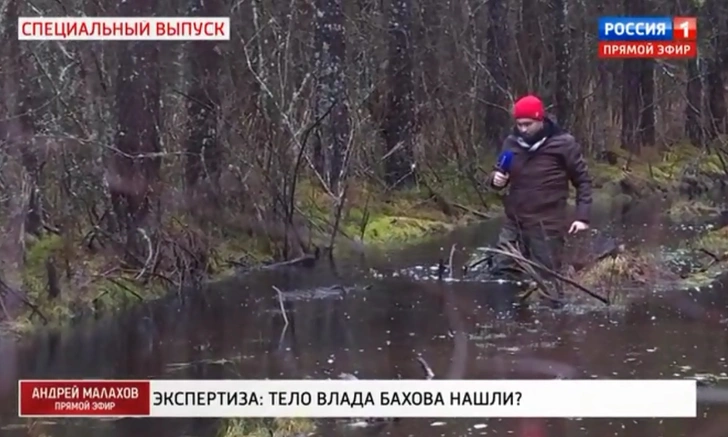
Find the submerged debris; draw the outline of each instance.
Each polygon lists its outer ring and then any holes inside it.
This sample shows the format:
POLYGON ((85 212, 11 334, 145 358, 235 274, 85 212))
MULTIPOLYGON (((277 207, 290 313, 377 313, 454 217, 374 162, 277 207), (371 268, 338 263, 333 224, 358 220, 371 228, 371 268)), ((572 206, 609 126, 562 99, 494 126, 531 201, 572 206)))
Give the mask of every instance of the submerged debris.
MULTIPOLYGON (((390 423, 400 420, 396 418, 359 418, 357 419, 345 419, 341 421, 346 428, 361 428, 382 427, 390 423)), ((338 375, 338 379, 351 380, 359 380, 356 376, 350 373, 343 372, 338 375)))
POLYGON ((728 380, 728 375, 724 374, 717 375, 709 373, 698 373, 688 378, 695 379, 699 386, 714 386, 721 382, 728 380))
POLYGON ((417 360, 425 373, 425 379, 430 380, 436 377, 433 371, 429 365, 421 355, 417 357, 417 360))

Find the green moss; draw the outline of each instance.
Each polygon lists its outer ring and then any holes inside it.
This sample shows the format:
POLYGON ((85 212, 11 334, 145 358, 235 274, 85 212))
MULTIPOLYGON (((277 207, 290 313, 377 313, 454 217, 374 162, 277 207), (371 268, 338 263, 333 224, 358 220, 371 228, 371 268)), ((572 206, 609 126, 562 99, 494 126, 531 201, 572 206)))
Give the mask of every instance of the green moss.
POLYGON ((232 419, 223 421, 218 433, 218 437, 295 437, 310 435, 315 429, 315 424, 312 420, 304 418, 277 418, 273 419, 232 419))
POLYGON ((593 181, 593 187, 600 188, 611 182, 620 180, 625 175, 619 165, 611 165, 601 162, 595 162, 590 164, 590 171, 593 181))
MULTIPOLYGON (((414 188, 392 192, 385 192, 360 183, 350 190, 349 200, 345 206, 339 224, 339 229, 349 238, 359 240, 368 245, 386 246, 394 243, 413 242, 425 236, 450 229, 452 220, 436 207, 422 190, 414 188)), ((314 241, 323 241, 328 239, 331 227, 335 220, 334 205, 328 196, 317 192, 305 183, 302 189, 303 197, 299 202, 300 209, 313 224, 314 241)))
POLYGON ((384 245, 395 243, 400 243, 419 239, 425 236, 438 232, 444 232, 451 229, 451 226, 444 222, 433 220, 400 216, 401 217, 384 215, 375 217, 367 224, 363 237, 363 242, 384 245))
POLYGON ((30 297, 38 297, 44 292, 47 285, 46 270, 46 262, 50 257, 59 255, 63 248, 63 240, 59 235, 51 234, 29 242, 26 246, 26 255, 24 268, 22 274, 23 284, 24 288, 30 297))
POLYGON ((270 261, 273 253, 272 243, 264 238, 253 236, 236 234, 238 235, 229 235, 218 244, 214 251, 214 255, 211 260, 211 274, 217 276, 225 276, 234 272, 236 266, 243 265, 254 265, 270 261))
POLYGON ((689 289, 705 287, 709 285, 719 278, 720 275, 725 271, 726 263, 720 263, 710 267, 704 271, 694 273, 685 278, 682 278, 677 285, 677 288, 682 289, 689 289))
POLYGON ((601 162, 590 162, 590 168, 595 187, 600 188, 620 180, 628 175, 633 180, 649 181, 653 188, 668 189, 673 187, 680 182, 680 177, 687 168, 704 173, 723 173, 723 167, 719 155, 715 153, 708 153, 689 144, 675 144, 664 150, 654 149, 645 149, 643 156, 630 156, 625 150, 615 149, 618 159, 617 165, 611 165, 601 162), (623 170, 629 161, 628 171, 623 170))
MULTIPOLYGON (((482 218, 472 211, 494 214, 501 209, 500 195, 484 189, 482 183, 488 175, 478 171, 475 182, 458 166, 451 162, 421 174, 417 185, 406 189, 389 191, 377 184, 359 180, 351 182, 339 227, 346 237, 340 237, 336 244, 337 250, 347 246, 346 241, 352 239, 374 246, 401 246, 482 218)), ((129 272, 116 273, 110 277, 103 272, 119 265, 118 260, 96 254, 83 253, 77 240, 66 240, 51 234, 28 244, 23 282, 29 296, 55 324, 83 312, 114 309, 163 295, 167 285, 140 285, 129 272), (73 278, 62 278, 61 297, 48 300, 46 262, 50 257, 72 265, 73 278)), ((716 154, 707 155, 697 148, 687 145, 676 145, 666 152, 632 158, 624 150, 617 150, 618 164, 612 165, 590 159, 589 163, 595 189, 594 202, 614 202, 621 198, 628 202, 636 200, 621 193, 621 183, 626 178, 635 188, 634 198, 656 190, 667 191, 678 182, 687 165, 705 172, 722 172, 722 164, 716 154), (623 170, 628 159, 630 163, 628 172, 623 170)), ((162 226, 164 231, 172 235, 192 233, 201 238, 208 250, 210 272, 216 279, 232 272, 237 264, 253 265, 270 260, 279 253, 281 241, 271 241, 267 235, 256 235, 252 231, 232 230, 213 219, 204 225, 195 226, 194 221, 183 217, 171 217, 162 226)), ((328 245, 335 218, 333 200, 314 177, 298 182, 296 205, 310 233, 310 241, 320 246, 328 245)), ((698 202, 677 201, 668 212, 673 218, 685 218, 714 211, 708 206, 698 202)), ((689 244, 722 253, 728 251, 728 232, 709 236, 689 244)), ((493 164, 492 156, 479 164, 487 172, 493 164)), ((31 318, 27 316, 18 321, 17 326, 31 326, 31 318)))
POLYGON ((724 227, 719 229, 711 231, 692 241, 687 244, 690 249, 697 250, 705 250, 710 252, 719 256, 728 253, 728 227, 724 227))
POLYGON ((69 249, 75 245, 60 236, 51 234, 29 241, 26 246, 25 264, 22 273, 23 288, 28 298, 38 309, 42 316, 29 309, 5 328, 15 332, 28 332, 43 318, 50 326, 59 326, 78 315, 106 311, 114 311, 147 300, 162 296, 167 289, 158 284, 141 285, 131 274, 121 271, 105 275, 98 274, 104 270, 101 258, 95 259, 87 255, 86 259, 79 252, 69 249), (48 260, 52 260, 56 270, 56 278, 59 295, 52 299, 49 293, 48 260), (70 277, 60 269, 66 264, 73 265, 70 277))

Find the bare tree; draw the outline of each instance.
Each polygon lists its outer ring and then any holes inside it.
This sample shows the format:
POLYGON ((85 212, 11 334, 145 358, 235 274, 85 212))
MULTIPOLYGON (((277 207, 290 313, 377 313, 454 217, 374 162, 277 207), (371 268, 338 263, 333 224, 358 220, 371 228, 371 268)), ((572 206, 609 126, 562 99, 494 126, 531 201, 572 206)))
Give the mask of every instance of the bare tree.
MULTIPOLYGON (((639 153, 642 146, 654 145, 655 141, 654 120, 654 61, 647 59, 631 59, 623 61, 622 104, 622 126, 621 147, 634 153, 639 153)), ((624 4, 625 12, 629 15, 645 15, 650 8, 649 0, 629 1, 625 0, 624 4)))
POLYGON ((337 191, 341 175, 345 150, 348 144, 350 127, 345 74, 346 48, 345 24, 341 0, 317 0, 316 5, 316 23, 314 53, 317 76, 315 108, 317 120, 320 120, 314 136, 314 152, 317 171, 324 176, 332 191, 337 191))
POLYGON ((705 58, 706 72, 707 104, 710 116, 708 120, 708 131, 712 139, 719 135, 728 133, 728 107, 726 103, 726 87, 723 75, 728 65, 728 50, 725 46, 728 42, 728 24, 725 19, 726 15, 726 5, 722 2, 714 0, 706 0, 703 6, 706 20, 700 21, 707 23, 707 34, 709 55, 705 58))
POLYGON ((412 44, 412 0, 389 0, 389 52, 387 73, 389 84, 389 99, 384 132, 387 148, 385 164, 385 180, 389 186, 408 185, 413 179, 414 162, 413 151, 413 132, 415 125, 414 90, 412 44))
POLYGON ((485 66, 486 82, 481 95, 485 105, 483 113, 484 119, 483 134, 486 141, 499 147, 505 131, 510 123, 509 108, 512 102, 509 98, 511 89, 508 74, 509 68, 512 64, 507 57, 511 48, 508 41, 509 38, 506 31, 507 15, 507 5, 502 2, 487 2, 484 7, 484 14, 480 16, 486 24, 485 39, 486 48, 485 53, 485 66))
POLYGON ((572 67, 571 69, 573 55, 571 37, 569 8, 571 0, 551 0, 551 6, 554 16, 554 21, 556 24, 553 37, 553 42, 555 49, 555 66, 556 70, 554 92, 556 108, 556 116, 560 123, 565 126, 569 126, 573 103, 571 94, 572 84, 572 67))
MULTIPOLYGON (((189 135, 186 141, 186 158, 185 179, 189 190, 198 191, 200 182, 205 180, 207 197, 213 194, 216 198, 220 195, 218 185, 221 168, 221 150, 218 131, 218 120, 220 105, 220 79, 222 72, 222 59, 220 51, 215 42, 195 41, 190 44, 188 56, 190 70, 189 77, 189 89, 187 98, 188 122, 189 135)), ((192 0, 191 15, 216 17, 225 14, 220 0, 192 0)))
MULTIPOLYGON (((590 2, 571 0, 528 0, 445 2, 434 0, 309 0, 231 2, 192 0, 182 3, 127 0, 114 5, 97 2, 62 0, 29 4, 11 0, 5 3, 0 83, 4 95, 0 103, 0 207, 2 279, 12 288, 26 288, 30 296, 50 295, 50 282, 62 282, 69 298, 85 300, 100 281, 122 294, 140 300, 151 284, 179 287, 193 277, 252 262, 316 262, 319 247, 334 247, 334 236, 348 240, 365 237, 375 197, 407 196, 408 204, 440 209, 447 217, 478 213, 468 203, 489 206, 491 198, 482 192, 482 176, 510 128, 513 98, 535 92, 583 145, 585 156, 622 167, 622 147, 636 160, 691 143, 715 152, 724 149, 728 118, 725 77, 728 66, 728 7, 720 0, 590 2), (17 15, 66 16, 76 9, 88 16, 231 16, 232 37, 230 42, 17 41, 17 15), (598 16, 647 14, 699 16, 699 58, 691 60, 598 60, 594 26, 598 16)), ((396 214, 378 202, 380 214, 396 214)))
MULTIPOLYGON (((159 196, 159 173, 161 164, 159 131, 160 127, 160 83, 158 61, 158 44, 154 42, 135 41, 122 44, 128 55, 120 57, 117 76, 116 103, 119 112, 116 146, 110 159, 108 173, 109 186, 112 200, 120 228, 126 232, 127 249, 133 254, 143 254, 140 244, 139 229, 148 226, 154 198, 159 196)), ((143 0, 129 0, 121 3, 119 9, 119 16, 153 16, 155 11, 154 5, 143 0)))

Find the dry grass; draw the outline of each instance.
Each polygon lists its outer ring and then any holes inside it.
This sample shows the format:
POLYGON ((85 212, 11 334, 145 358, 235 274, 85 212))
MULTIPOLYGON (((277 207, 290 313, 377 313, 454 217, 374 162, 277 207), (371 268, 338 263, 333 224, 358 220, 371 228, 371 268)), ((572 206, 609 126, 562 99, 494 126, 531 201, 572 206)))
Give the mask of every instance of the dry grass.
POLYGON ((717 214, 720 210, 720 209, 705 202, 698 200, 678 199, 672 203, 667 213, 672 220, 688 220, 707 215, 717 214))
POLYGON ((620 285, 637 284, 650 284, 658 281, 673 280, 679 279, 678 275, 665 269, 662 263, 653 254, 631 251, 620 254, 615 257, 602 260, 574 275, 574 279, 584 285, 599 288, 614 288, 620 285))
POLYGON ((728 226, 708 232, 694 241, 688 243, 688 247, 695 250, 704 250, 719 256, 728 252, 728 226))
POLYGON ((304 418, 276 418, 274 419, 235 419, 225 420, 218 434, 218 437, 303 437, 312 434, 315 428, 315 424, 312 420, 304 418))

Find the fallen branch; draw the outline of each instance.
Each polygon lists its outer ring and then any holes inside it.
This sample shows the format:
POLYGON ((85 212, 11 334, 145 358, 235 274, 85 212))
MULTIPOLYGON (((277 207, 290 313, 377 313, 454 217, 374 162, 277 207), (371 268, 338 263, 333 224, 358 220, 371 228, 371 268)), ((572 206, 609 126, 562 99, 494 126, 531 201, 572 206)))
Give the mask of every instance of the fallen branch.
POLYGON ((430 380, 434 378, 435 376, 434 372, 428 364, 421 355, 418 355, 417 360, 425 373, 425 379, 430 380))
POLYGON ((454 270, 453 269, 453 262, 454 256, 456 249, 456 244, 453 244, 450 251, 449 262, 448 266, 449 270, 449 275, 450 279, 452 279, 454 270))
POLYGON ((719 256, 716 254, 704 248, 699 248, 698 250, 712 258, 714 262, 720 262, 726 257, 724 256, 719 256))
POLYGON ((278 298, 278 300, 282 314, 285 323, 284 327, 287 327, 289 324, 289 322, 286 311, 284 306, 283 297, 282 291, 277 287, 276 286, 272 286, 272 288, 276 291, 278 298))
POLYGON ((303 255, 297 258, 290 260, 279 262, 273 264, 265 265, 260 268, 263 270, 273 270, 285 267, 296 267, 313 268, 318 260, 320 255, 320 250, 317 246, 314 255, 309 254, 303 255))
POLYGON ((520 300, 524 301, 529 298, 534 291, 538 291, 544 297, 550 300, 557 302, 561 300, 551 295, 549 288, 543 278, 534 270, 533 266, 523 262, 525 259, 517 247, 510 243, 506 243, 506 248, 508 252, 514 255, 514 261, 521 270, 523 272, 530 276, 536 284, 536 287, 528 290, 520 296, 520 300))
POLYGON ((491 253, 498 254, 509 257, 519 262, 525 263, 548 274, 565 283, 571 285, 603 303, 609 306, 609 301, 604 297, 577 282, 566 277, 544 266, 523 257, 523 256, 508 252, 503 250, 491 248, 488 248, 484 251, 491 253))
POLYGON ((479 259, 468 265, 469 264, 467 264, 462 267, 463 272, 464 276, 466 274, 474 268, 490 260, 490 257, 486 256, 479 259))
POLYGON ((114 278, 107 278, 107 282, 108 281, 113 284, 127 292, 136 298, 139 302, 143 302, 145 300, 142 296, 132 289, 124 284, 121 280, 118 280, 114 278))
POLYGON ((704 248, 699 248, 698 251, 710 257, 712 259, 708 263, 696 270, 693 274, 698 273, 703 273, 707 272, 710 268, 727 260, 728 260, 728 252, 721 255, 716 254, 704 248))
POLYGON ((452 205, 458 208, 483 219, 488 220, 493 218, 492 216, 469 207, 458 203, 452 203, 452 205))

